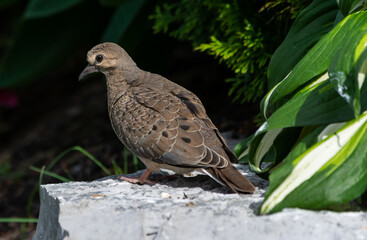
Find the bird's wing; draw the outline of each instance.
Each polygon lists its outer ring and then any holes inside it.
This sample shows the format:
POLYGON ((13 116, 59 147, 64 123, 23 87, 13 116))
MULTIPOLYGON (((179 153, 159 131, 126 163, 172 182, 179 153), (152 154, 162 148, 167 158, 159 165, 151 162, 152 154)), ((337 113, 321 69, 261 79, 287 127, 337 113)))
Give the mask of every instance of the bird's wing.
POLYGON ((214 130, 215 133, 221 142, 225 151, 231 162, 235 163, 239 163, 237 158, 234 154, 229 148, 226 142, 217 128, 212 122, 208 116, 207 115, 204 107, 202 103, 198 97, 193 93, 182 87, 172 82, 167 83, 168 87, 168 88, 172 88, 171 89, 172 94, 179 98, 196 116, 205 122, 206 126, 214 130), (172 86, 170 87, 169 86, 170 84, 172 86))
MULTIPOLYGON (((168 92, 144 87, 134 87, 130 90, 135 101, 131 101, 131 105, 127 113, 125 113, 125 129, 121 131, 119 135, 123 135, 122 140, 128 148, 138 156, 151 159, 154 161, 176 166, 189 167, 217 167, 221 168, 228 165, 228 158, 219 139, 213 129, 208 127, 204 121, 196 116, 181 99, 168 92)), ((116 126, 119 123, 112 123, 116 126)))

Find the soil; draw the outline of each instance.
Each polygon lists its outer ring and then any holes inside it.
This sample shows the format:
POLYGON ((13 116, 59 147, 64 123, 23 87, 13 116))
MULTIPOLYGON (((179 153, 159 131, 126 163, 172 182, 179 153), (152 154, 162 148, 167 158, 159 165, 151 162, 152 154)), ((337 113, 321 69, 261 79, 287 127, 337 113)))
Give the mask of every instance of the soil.
MULTIPOLYGON (((39 209, 38 191, 33 192, 34 198, 31 197, 33 189, 37 190, 40 173, 30 170, 29 165, 41 168, 50 164, 55 157, 68 148, 78 145, 84 148, 99 160, 113 173, 113 159, 123 169, 123 147, 112 130, 107 113, 105 81, 99 77, 83 82, 77 82, 78 74, 82 71, 85 57, 81 55, 75 58, 75 62, 67 65, 52 75, 39 81, 35 84, 15 91, 20 101, 17 107, 12 109, 0 109, 0 217, 24 217, 37 218, 39 209)), ((227 95, 230 85, 223 82, 227 78, 234 76, 225 66, 218 65, 217 61, 201 53, 193 53, 190 46, 182 44, 172 54, 172 60, 158 73, 186 87, 199 96, 206 107, 208 114, 221 131, 233 131, 234 135, 248 135, 255 131, 254 116, 259 112, 258 103, 250 104, 242 104, 234 103, 227 95)), ((76 181, 90 181, 107 176, 102 170, 82 153, 74 151, 66 155, 50 170, 65 177, 71 176, 76 181)), ((0 223, 0 239, 31 239, 35 230, 36 224, 0 223)), ((55 178, 44 176, 41 184, 61 182, 55 178)), ((132 163, 128 166, 127 172, 131 172, 135 169, 132 163)))

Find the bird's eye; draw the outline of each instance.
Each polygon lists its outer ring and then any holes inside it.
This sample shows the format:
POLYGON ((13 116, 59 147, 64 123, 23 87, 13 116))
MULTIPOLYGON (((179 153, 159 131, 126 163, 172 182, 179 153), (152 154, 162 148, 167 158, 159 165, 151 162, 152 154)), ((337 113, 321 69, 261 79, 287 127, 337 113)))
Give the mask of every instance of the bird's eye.
POLYGON ((102 62, 104 58, 104 56, 100 54, 96 56, 95 59, 98 63, 102 62))

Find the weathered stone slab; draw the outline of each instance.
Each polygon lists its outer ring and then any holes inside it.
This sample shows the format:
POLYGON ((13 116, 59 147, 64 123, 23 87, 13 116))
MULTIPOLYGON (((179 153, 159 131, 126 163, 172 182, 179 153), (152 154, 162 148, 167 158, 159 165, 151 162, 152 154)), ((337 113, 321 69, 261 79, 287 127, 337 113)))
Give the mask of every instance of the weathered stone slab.
POLYGON ((134 185, 120 180, 115 176, 92 182, 76 182, 57 184, 41 185, 42 201, 37 231, 33 239, 125 239, 245 239, 260 240, 269 239, 275 240, 280 239, 325 239, 367 239, 367 214, 362 212, 338 213, 326 211, 316 212, 297 209, 288 210, 267 216, 257 216, 256 212, 263 199, 268 182, 261 179, 245 170, 245 175, 252 181, 257 188, 253 195, 241 195, 230 193, 226 188, 219 185, 206 176, 200 175, 195 177, 183 178, 161 182, 153 186, 145 185, 134 185))

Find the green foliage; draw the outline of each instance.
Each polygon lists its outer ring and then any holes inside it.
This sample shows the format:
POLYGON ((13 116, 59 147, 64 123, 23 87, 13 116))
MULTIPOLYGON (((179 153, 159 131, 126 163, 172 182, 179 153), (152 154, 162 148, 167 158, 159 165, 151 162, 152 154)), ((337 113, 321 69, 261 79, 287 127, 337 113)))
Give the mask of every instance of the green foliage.
POLYGON ((54 178, 57 179, 62 182, 70 182, 70 179, 67 178, 55 173, 45 170, 43 169, 45 168, 39 168, 32 166, 29 167, 29 168, 34 171, 40 173, 40 176, 46 175, 54 178))
POLYGON ((328 1, 318 0, 320 1, 313 1, 311 5, 307 8, 310 10, 302 12, 296 20, 282 44, 277 49, 271 59, 268 72, 268 88, 269 90, 282 80, 289 72, 303 57, 308 50, 326 33, 332 29, 338 10, 334 0, 328 1))
POLYGON ((235 73, 235 77, 226 81, 233 84, 228 94, 234 95, 234 100, 239 100, 240 102, 253 101, 263 96, 267 65, 273 52, 280 42, 286 32, 293 16, 300 12, 299 7, 304 5, 309 1, 284 1, 280 0, 269 2, 263 6, 263 2, 255 1, 217 0, 213 1, 209 0, 198 1, 194 0, 181 0, 174 3, 170 2, 157 7, 155 15, 150 17, 155 21, 154 32, 164 32, 175 38, 191 42, 195 50, 204 52, 217 58, 228 66, 235 73))
POLYGON ((38 221, 38 219, 32 218, 0 218, 0 223, 37 223, 38 221))
POLYGON ((323 209, 350 201, 356 198, 363 200, 367 190, 367 154, 366 150, 367 136, 367 86, 364 82, 367 74, 367 14, 365 1, 352 1, 316 0, 299 14, 284 41, 275 52, 270 62, 268 73, 268 83, 271 88, 261 103, 262 114, 267 119, 257 131, 249 144, 249 148, 237 154, 248 157, 250 168, 262 177, 269 177, 270 185, 260 210, 262 214, 277 212, 287 207, 296 207, 312 209, 323 209))

